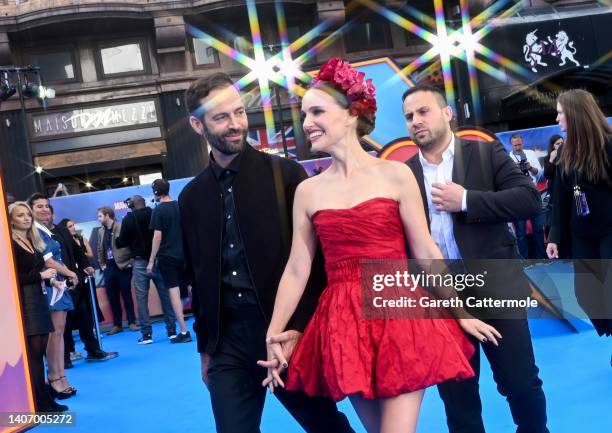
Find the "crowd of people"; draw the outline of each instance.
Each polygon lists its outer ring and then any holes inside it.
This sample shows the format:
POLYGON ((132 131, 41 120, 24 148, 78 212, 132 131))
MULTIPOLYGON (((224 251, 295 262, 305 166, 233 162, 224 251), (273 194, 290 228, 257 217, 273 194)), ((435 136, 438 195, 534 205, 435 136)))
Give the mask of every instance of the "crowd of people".
POLYGON ((190 333, 186 328, 179 284, 187 291, 182 264, 181 230, 177 203, 169 197, 169 183, 163 179, 157 179, 152 186, 161 204, 153 211, 145 205, 144 197, 137 195, 129 199, 130 212, 121 224, 115 220, 114 210, 106 205, 98 209, 97 216, 101 226, 95 230, 91 241, 79 234, 74 220, 64 219, 56 225, 54 221, 54 210, 45 194, 35 193, 25 201, 13 201, 8 208, 21 294, 30 368, 37 408, 41 412, 65 412, 69 407, 54 401, 67 399, 77 394, 77 388, 69 382, 65 370, 72 367, 72 361, 80 358, 73 339, 73 330, 77 330, 87 353, 86 360, 92 362, 106 361, 118 357, 118 352, 106 352, 101 349, 93 317, 104 320, 93 285, 96 266, 102 270, 105 290, 111 307, 113 327, 107 332, 109 336, 123 331, 123 310, 126 312, 128 330, 142 332, 137 344, 149 344, 153 343, 148 304, 150 281, 154 281, 160 298, 168 337, 172 343, 184 343, 192 341, 190 333), (138 311, 138 326, 132 298, 132 280, 135 286, 138 311), (180 326, 180 333, 176 329, 177 320, 180 326))
POLYGON ((367 318, 363 310, 362 263, 369 260, 392 261, 465 260, 465 272, 478 273, 484 259, 504 260, 503 269, 489 283, 489 291, 476 296, 518 300, 531 292, 520 259, 527 256, 526 221, 531 221, 537 259, 565 257, 583 260, 575 279, 577 297, 601 336, 612 333, 611 283, 602 259, 612 259, 612 130, 591 94, 573 89, 558 96, 558 122, 566 137, 552 136, 544 168, 518 135, 512 137, 510 154, 500 144, 461 140, 451 130, 453 112, 440 88, 420 84, 405 92, 399 106, 419 152, 405 164, 374 158, 361 148, 360 138, 374 130, 377 108, 373 83, 337 57, 322 66, 302 99, 303 127, 314 151, 331 155, 331 167, 310 179, 297 162, 256 151, 247 144, 248 119, 240 93, 229 76, 219 73, 195 81, 185 93, 190 126, 210 148, 210 165, 185 186, 177 201, 171 199, 169 183, 161 178, 151 185, 158 204, 152 211, 140 195, 129 199, 130 212, 119 224, 111 207, 97 209, 101 226, 88 242, 76 233, 73 220, 54 225, 48 199, 40 194, 10 206, 10 215, 37 407, 42 411, 61 411, 67 408, 52 401, 77 393, 64 374, 66 313, 71 310, 90 359, 107 360, 113 356, 96 346, 85 279, 94 272, 89 259, 96 259, 104 272, 105 286, 114 317, 111 334, 123 331, 121 296, 130 330, 141 330, 140 345, 153 342, 148 307, 149 285, 153 280, 160 297, 168 337, 177 343, 192 341, 183 316, 181 287, 192 286, 192 312, 203 381, 208 388, 218 433, 258 433, 267 387, 307 432, 354 432, 346 417, 335 404, 348 396, 367 432, 415 432, 424 389, 435 384, 444 403, 449 432, 485 433, 478 383, 481 347, 488 360, 499 391, 507 400, 518 432, 548 433, 545 394, 535 358, 525 308, 492 312, 457 308, 444 318, 367 318), (550 179, 552 198, 547 246, 541 217, 542 203, 535 182, 543 175, 550 179), (131 295, 132 283, 136 291, 138 326, 131 295), (581 279, 586 274, 595 275, 596 286, 581 279), (46 385, 43 358, 46 354, 48 368, 46 385), (508 228, 514 222, 515 238, 508 228))

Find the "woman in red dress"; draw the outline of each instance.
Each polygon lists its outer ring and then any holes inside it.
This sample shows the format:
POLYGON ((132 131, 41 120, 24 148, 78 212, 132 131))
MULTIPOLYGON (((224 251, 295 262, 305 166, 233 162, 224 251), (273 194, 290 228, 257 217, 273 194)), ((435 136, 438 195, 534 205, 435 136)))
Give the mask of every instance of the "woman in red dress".
POLYGON ((406 318, 364 317, 361 281, 364 260, 406 263, 406 239, 415 260, 443 259, 429 233, 418 187, 410 169, 405 164, 377 159, 360 147, 359 138, 373 130, 376 107, 375 92, 372 82, 340 59, 334 58, 323 66, 302 100, 303 126, 314 151, 327 152, 334 161, 326 171, 301 183, 296 191, 293 212, 293 236, 290 257, 279 285, 274 312, 268 332, 268 360, 258 363, 268 368, 268 375, 263 384, 273 391, 275 386, 285 386, 280 374, 288 366, 286 388, 340 400, 348 396, 368 432, 414 432, 425 387, 449 380, 462 380, 475 375, 468 361, 474 350, 463 331, 479 339, 494 342, 501 337, 494 328, 476 319, 406 318), (283 332, 304 291, 319 238, 325 258, 328 286, 321 296, 315 313, 298 344, 289 365, 281 346, 274 337, 283 332))

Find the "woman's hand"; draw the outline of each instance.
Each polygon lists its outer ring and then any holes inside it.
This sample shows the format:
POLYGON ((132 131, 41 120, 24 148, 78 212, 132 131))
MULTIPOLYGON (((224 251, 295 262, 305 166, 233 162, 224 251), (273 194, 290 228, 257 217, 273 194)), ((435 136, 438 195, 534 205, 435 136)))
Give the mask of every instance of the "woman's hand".
POLYGON ((497 346, 499 345, 496 338, 502 339, 501 334, 492 326, 489 325, 480 320, 472 318, 473 319, 456 319, 461 327, 466 333, 471 335, 478 339, 482 343, 491 342, 497 346))
POLYGON ((54 278, 57 276, 57 272, 55 269, 49 268, 42 272, 40 272, 41 278, 42 279, 44 280, 54 278))
POLYGON ((271 393, 273 393, 275 388, 276 387, 280 386, 284 388, 284 383, 280 376, 281 372, 289 366, 284 356, 281 344, 272 342, 271 337, 266 338, 267 350, 267 361, 259 361, 256 363, 260 366, 268 369, 268 373, 266 379, 262 382, 262 386, 268 387, 271 393))
POLYGON ((548 258, 553 259, 553 258, 557 258, 559 257, 558 250, 558 245, 555 243, 553 243, 552 242, 547 244, 547 246, 546 250, 548 258))
POLYGON ((555 159, 557 155, 557 149, 553 149, 550 154, 549 161, 551 164, 554 163, 555 159))

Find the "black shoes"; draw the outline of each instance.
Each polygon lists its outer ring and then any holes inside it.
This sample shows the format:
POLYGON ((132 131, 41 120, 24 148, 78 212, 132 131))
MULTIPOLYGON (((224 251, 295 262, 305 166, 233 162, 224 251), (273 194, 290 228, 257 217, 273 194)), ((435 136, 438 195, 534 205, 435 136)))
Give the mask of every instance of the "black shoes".
POLYGON ((147 334, 138 339, 137 344, 142 345, 152 344, 153 342, 152 336, 151 334, 147 334))
POLYGON ((38 406, 38 410, 43 413, 59 413, 64 412, 68 410, 68 406, 66 405, 60 404, 49 398, 47 403, 43 406, 38 406))
POLYGON ((91 362, 100 362, 109 360, 117 357, 118 356, 118 352, 106 352, 102 350, 99 350, 95 352, 88 352, 88 354, 86 358, 86 361, 91 362))
POLYGON ((184 343, 191 342, 192 340, 189 330, 185 333, 178 333, 175 338, 171 339, 171 343, 184 343))
POLYGON ((77 394, 77 390, 70 386, 67 387, 61 391, 57 391, 51 384, 60 381, 64 378, 63 376, 53 380, 49 379, 49 383, 47 385, 50 395, 55 399, 63 400, 71 397, 77 394))

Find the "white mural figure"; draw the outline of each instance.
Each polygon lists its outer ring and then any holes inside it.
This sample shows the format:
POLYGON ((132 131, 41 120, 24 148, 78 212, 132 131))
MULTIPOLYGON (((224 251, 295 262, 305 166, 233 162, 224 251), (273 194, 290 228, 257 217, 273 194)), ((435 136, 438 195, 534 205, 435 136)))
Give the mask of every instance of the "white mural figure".
POLYGON ((525 57, 525 61, 529 63, 533 72, 537 73, 536 65, 544 66, 548 66, 546 63, 542 62, 542 55, 544 51, 544 44, 548 44, 547 42, 539 40, 537 34, 536 36, 537 29, 526 35, 526 43, 523 48, 523 50, 525 57))
POLYGON ((580 66, 580 63, 574 58, 574 54, 578 51, 574 48, 573 41, 569 41, 569 37, 565 31, 561 30, 556 34, 554 42, 549 36, 548 38, 550 42, 554 44, 555 50, 551 54, 554 56, 559 55, 562 62, 558 65, 563 67, 568 59, 572 62, 577 66, 580 66))

